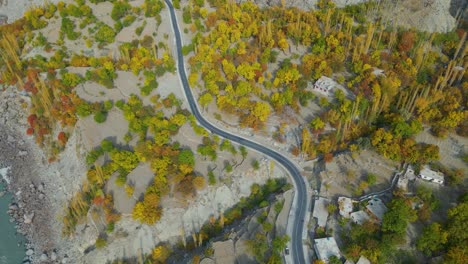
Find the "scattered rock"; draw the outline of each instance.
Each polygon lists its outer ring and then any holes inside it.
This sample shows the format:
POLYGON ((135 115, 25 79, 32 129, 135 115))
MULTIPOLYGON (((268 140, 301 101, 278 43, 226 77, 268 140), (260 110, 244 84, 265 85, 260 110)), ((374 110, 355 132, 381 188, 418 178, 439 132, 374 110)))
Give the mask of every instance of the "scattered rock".
POLYGON ((57 260, 57 254, 53 251, 51 254, 51 260, 53 261, 57 260))
POLYGON ((44 185, 42 182, 38 187, 38 189, 37 187, 38 191, 43 192, 44 190, 44 185))
POLYGON ((48 259, 48 258, 47 254, 43 253, 40 257, 40 259, 39 260, 43 262, 47 261, 48 259))
POLYGON ((32 256, 34 254, 34 250, 33 249, 29 249, 26 251, 26 255, 28 256, 32 256))
POLYGON ((2 197, 7 193, 5 191, 0 191, 0 197, 2 197))
POLYGON ((29 224, 33 222, 32 221, 34 217, 34 212, 33 212, 29 214, 24 214, 24 222, 25 224, 29 224))
POLYGON ((68 263, 68 257, 65 256, 62 260, 62 264, 68 263))
POLYGON ((42 192, 40 195, 39 193, 39 199, 41 199, 41 200, 45 198, 45 196, 42 192))
POLYGON ((19 209, 17 205, 15 204, 11 204, 9 207, 10 210, 15 211, 19 209))
POLYGON ((29 153, 26 151, 19 151, 18 154, 18 156, 25 156, 29 153))

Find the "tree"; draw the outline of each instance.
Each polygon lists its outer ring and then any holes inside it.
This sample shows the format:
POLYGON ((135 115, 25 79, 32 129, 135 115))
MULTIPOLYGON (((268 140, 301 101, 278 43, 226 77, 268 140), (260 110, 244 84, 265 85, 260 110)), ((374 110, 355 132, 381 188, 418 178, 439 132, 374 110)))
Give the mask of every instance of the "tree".
POLYGON ((267 240, 266 234, 260 233, 262 232, 257 232, 254 239, 246 241, 249 246, 250 251, 252 252, 255 257, 255 258, 259 263, 263 263, 264 261, 265 255, 269 247, 267 240))
POLYGON ((100 25, 95 35, 96 42, 97 41, 101 43, 113 43, 115 38, 116 33, 115 32, 112 28, 107 25, 103 23, 103 24, 100 25))
POLYGON ((251 114, 255 116, 256 118, 262 122, 265 122, 268 118, 270 114, 271 110, 271 109, 268 103, 264 102, 256 102, 254 107, 251 112, 251 114))
POLYGON ((315 117, 311 122, 310 124, 312 129, 313 129, 313 132, 317 134, 325 127, 325 123, 322 121, 320 117, 315 117))
POLYGON ((449 243, 451 246, 466 245, 468 238, 468 233, 466 227, 468 220, 468 202, 464 202, 459 204, 455 207, 448 210, 447 217, 448 215, 447 227, 447 231, 449 235, 449 243))
POLYGON ((407 31, 402 34, 400 42, 398 46, 398 50, 401 52, 406 52, 412 49, 414 45, 415 39, 416 36, 414 32, 408 31, 407 31))
POLYGON ((128 10, 131 9, 131 5, 129 3, 122 1, 118 1, 114 2, 113 8, 111 12, 111 18, 116 21, 120 20, 123 16, 124 17, 128 10))
POLYGON ((97 111, 99 112, 95 113, 94 118, 95 122, 98 123, 103 123, 105 122, 107 118, 107 114, 101 111, 97 111))
POLYGON ((204 108, 213 101, 213 95, 212 97, 211 93, 207 92, 205 93, 199 97, 199 101, 200 105, 204 108))
POLYGON ((204 188, 206 184, 206 182, 205 178, 201 176, 196 176, 198 177, 194 177, 192 182, 193 182, 194 187, 198 190, 200 190, 204 188))
POLYGON ((444 263, 451 264, 463 264, 468 263, 468 255, 467 248, 462 246, 454 246, 449 249, 447 253, 444 257, 444 263))
POLYGON ((416 220, 417 218, 416 212, 412 209, 408 201, 402 198, 394 198, 390 203, 388 207, 388 211, 384 214, 382 222, 382 231, 389 233, 394 233, 398 235, 401 235, 405 233, 408 223, 416 220))
POLYGON ((427 255, 430 255, 435 252, 440 251, 447 242, 448 234, 446 231, 444 231, 439 223, 433 223, 424 228, 422 233, 416 243, 417 249, 423 252, 427 255))
POLYGON ((157 222, 160 218, 162 214, 162 209, 157 205, 155 206, 144 200, 143 202, 138 202, 135 206, 132 213, 132 217, 136 220, 138 220, 143 223, 145 223, 151 225, 157 222))
POLYGON ((375 174, 371 173, 370 172, 367 176, 366 182, 367 180, 368 185, 373 185, 375 184, 377 180, 377 176, 375 174))
POLYGON ((157 263, 165 263, 171 252, 169 248, 168 247, 164 245, 162 245, 155 247, 152 251, 151 258, 157 263))
POLYGON ((193 152, 190 150, 192 149, 184 149, 180 151, 178 157, 178 161, 180 164, 184 164, 192 166, 196 165, 195 164, 195 158, 193 152))

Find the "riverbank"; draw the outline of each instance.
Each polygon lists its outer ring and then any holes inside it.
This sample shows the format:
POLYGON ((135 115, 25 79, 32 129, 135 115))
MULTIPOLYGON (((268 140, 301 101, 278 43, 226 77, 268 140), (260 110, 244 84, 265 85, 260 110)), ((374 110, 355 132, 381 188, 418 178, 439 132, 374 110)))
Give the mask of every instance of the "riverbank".
MULTIPOLYGON (((11 194, 7 193, 4 188, 4 184, 0 180, 0 230, 2 230, 2 239, 0 239, 0 264, 18 263, 22 262, 25 256, 24 237, 17 233, 15 228, 15 224, 13 221, 13 219, 8 216, 7 211, 9 208, 12 197, 11 194)), ((3 173, 0 167, 0 176, 3 173)))
POLYGON ((41 149, 34 141, 34 138, 26 135, 26 122, 28 111, 22 107, 28 103, 29 98, 12 87, 0 90, 0 168, 9 168, 3 183, 8 183, 7 188, 9 193, 13 194, 13 200, 9 207, 8 213, 15 220, 18 233, 24 235, 26 239, 26 254, 29 258, 25 263, 46 263, 50 260, 67 260, 71 252, 69 242, 61 237, 61 224, 58 217, 67 200, 67 193, 71 193, 81 185, 75 183, 80 180, 67 165, 77 167, 77 157, 67 157, 66 161, 49 164, 41 149), (69 179, 76 176, 75 181, 69 179))

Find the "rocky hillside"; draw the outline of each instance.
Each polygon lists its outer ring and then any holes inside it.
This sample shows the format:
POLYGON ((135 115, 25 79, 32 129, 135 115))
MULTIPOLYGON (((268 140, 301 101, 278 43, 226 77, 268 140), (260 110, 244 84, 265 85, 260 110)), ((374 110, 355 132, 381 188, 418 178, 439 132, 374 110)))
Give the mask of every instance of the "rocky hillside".
MULTIPOLYGON (((381 14, 375 15, 388 20, 390 24, 407 28, 416 28, 423 31, 436 32, 448 32, 455 28, 456 22, 454 17, 461 6, 462 11, 464 4, 466 10, 466 2, 462 0, 395 0, 397 1, 380 0, 381 14)), ((284 2, 286 6, 292 6, 304 9, 314 9, 319 0, 288 0, 284 2)), ((339 7, 343 7, 348 5, 359 4, 368 0, 332 0, 339 7)), ((283 0, 255 0, 255 2, 261 6, 268 6, 281 5, 283 0)), ((241 2, 246 0, 237 0, 241 2)), ((373 12, 368 15, 374 15, 373 12)))

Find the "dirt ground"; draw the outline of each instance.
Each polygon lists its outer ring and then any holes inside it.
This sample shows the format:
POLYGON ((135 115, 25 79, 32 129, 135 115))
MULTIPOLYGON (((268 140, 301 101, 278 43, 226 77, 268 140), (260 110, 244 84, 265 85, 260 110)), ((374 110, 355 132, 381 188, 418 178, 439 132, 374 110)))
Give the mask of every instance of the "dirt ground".
POLYGON ((364 189, 364 193, 367 193, 381 190, 386 188, 389 186, 391 178, 398 169, 398 163, 389 160, 384 158, 375 152, 368 150, 361 151, 363 152, 352 154, 348 153, 339 155, 333 158, 331 162, 326 164, 326 169, 320 173, 322 184, 320 195, 331 198, 340 195, 351 197, 357 196, 353 191, 354 191, 361 181, 366 180, 367 175, 370 173, 375 174, 377 178, 376 184, 364 189))
POLYGON ((459 169, 463 169, 468 174, 468 164, 461 159, 464 153, 468 152, 468 138, 459 136, 455 134, 449 134, 447 138, 443 139, 442 138, 438 138, 432 135, 427 131, 423 131, 416 136, 416 141, 431 144, 437 145, 439 148, 440 158, 440 162, 445 166, 452 169, 458 168, 459 169))

